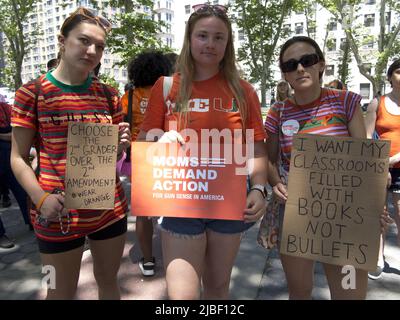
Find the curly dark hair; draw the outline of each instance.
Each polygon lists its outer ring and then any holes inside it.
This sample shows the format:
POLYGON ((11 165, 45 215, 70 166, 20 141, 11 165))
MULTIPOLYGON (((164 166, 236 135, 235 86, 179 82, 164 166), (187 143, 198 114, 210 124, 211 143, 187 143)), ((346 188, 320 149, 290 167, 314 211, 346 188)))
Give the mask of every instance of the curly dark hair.
POLYGON ((162 52, 158 51, 145 51, 136 56, 134 59, 129 62, 128 67, 128 77, 129 81, 136 87, 141 87, 152 86, 157 80, 160 76, 169 76, 171 72, 171 66, 169 61, 162 52))
POLYGON ((387 77, 392 87, 392 81, 389 79, 392 77, 393 73, 396 69, 400 68, 400 58, 397 59, 393 61, 393 62, 388 69, 387 73, 387 77))

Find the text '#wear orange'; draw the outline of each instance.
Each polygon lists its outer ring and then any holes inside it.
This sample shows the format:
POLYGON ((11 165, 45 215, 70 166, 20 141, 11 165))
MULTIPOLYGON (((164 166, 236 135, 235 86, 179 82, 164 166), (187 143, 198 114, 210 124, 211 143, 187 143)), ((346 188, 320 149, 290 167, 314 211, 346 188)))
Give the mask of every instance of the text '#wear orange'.
MULTIPOLYGON (((166 132, 170 130, 177 130, 176 121, 178 121, 178 128, 189 128, 195 130, 198 134, 200 142, 200 129, 216 129, 220 131, 227 128, 232 130, 237 129, 242 130, 242 120, 232 92, 222 74, 218 74, 209 79, 202 81, 194 81, 192 87, 192 92, 189 103, 190 116, 188 125, 184 126, 179 123, 179 115, 176 111, 174 102, 175 103, 179 87, 179 82, 180 78, 178 74, 174 75, 173 85, 167 98, 167 103, 164 102, 163 91, 163 77, 157 80, 152 89, 145 116, 141 129, 147 132, 152 129, 161 129, 166 132)), ((247 120, 245 128, 254 130, 254 141, 260 141, 265 140, 266 136, 263 126, 259 99, 253 87, 245 81, 241 80, 241 83, 248 109, 247 120)))

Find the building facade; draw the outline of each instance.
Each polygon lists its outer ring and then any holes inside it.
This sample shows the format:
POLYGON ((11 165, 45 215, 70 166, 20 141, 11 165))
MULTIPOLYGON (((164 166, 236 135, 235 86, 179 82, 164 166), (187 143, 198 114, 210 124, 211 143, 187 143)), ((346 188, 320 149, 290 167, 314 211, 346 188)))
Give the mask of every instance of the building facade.
MULTIPOLYGON (((36 44, 25 56, 22 71, 22 80, 26 82, 36 77, 46 70, 47 61, 56 57, 58 52, 58 35, 63 22, 77 7, 82 6, 91 8, 91 4, 89 0, 40 0, 29 18, 29 22, 24 25, 24 29, 27 33, 33 30, 39 30, 41 33, 36 44)), ((161 0, 155 2, 154 6, 155 14, 155 19, 164 21, 167 25, 159 35, 165 45, 173 47, 174 37, 172 33, 172 26, 174 14, 174 0, 161 0)), ((115 63, 119 61, 119 57, 110 53, 110 50, 106 48, 101 62, 102 64, 100 72, 113 78, 123 86, 127 81, 127 72, 126 68, 116 67, 115 63)), ((110 17, 120 9, 109 8, 101 8, 101 0, 100 3, 101 13, 105 16, 110 17)), ((143 6, 140 10, 151 15, 151 9, 143 6)))
MULTIPOLYGON (((58 50, 58 43, 57 38, 61 25, 65 18, 79 6, 91 7, 90 0, 40 0, 24 27, 26 31, 39 30, 41 34, 36 45, 25 55, 22 71, 22 78, 24 82, 36 77, 45 70, 47 61, 56 57, 58 50)), ((323 84, 339 77, 339 65, 343 59, 343 44, 345 40, 345 34, 340 23, 334 20, 331 14, 319 5, 315 4, 311 13, 307 16, 301 12, 293 12, 286 20, 283 27, 289 32, 287 38, 282 38, 278 44, 278 48, 288 37, 296 35, 309 35, 317 41, 325 53, 327 63, 323 84)), ((153 6, 154 14, 153 19, 164 22, 165 26, 159 36, 166 45, 173 48, 176 53, 180 51, 183 41, 186 22, 193 11, 193 6, 200 2, 196 0, 185 0, 181 1, 167 0, 153 0, 153 6)), ((374 68, 377 58, 377 41, 380 30, 379 18, 380 0, 365 0, 359 11, 350 13, 354 29, 366 34, 364 44, 359 48, 361 54, 366 57, 364 65, 374 73, 374 68)), ((363 98, 362 103, 366 103, 372 99, 373 95, 372 84, 359 71, 355 58, 351 56, 349 67, 350 73, 346 84, 348 89, 361 94, 363 98)), ((123 84, 127 82, 127 69, 114 66, 119 60, 118 56, 112 55, 106 48, 102 61, 101 72, 106 74, 123 84)), ((386 30, 391 30, 399 24, 399 14, 393 11, 387 11, 385 25, 386 30)), ((239 48, 246 35, 233 23, 234 40, 235 48, 239 48)), ((276 58, 272 68, 275 74, 274 79, 278 81, 281 77, 276 58)), ((231 0, 210 0, 210 4, 221 4, 229 7, 231 0)), ((119 11, 108 7, 101 13, 108 17, 119 11)), ((151 16, 151 9, 145 7, 140 9, 151 16)), ((382 93, 390 89, 388 82, 382 93)), ((235 14, 231 8, 229 14, 235 14)))

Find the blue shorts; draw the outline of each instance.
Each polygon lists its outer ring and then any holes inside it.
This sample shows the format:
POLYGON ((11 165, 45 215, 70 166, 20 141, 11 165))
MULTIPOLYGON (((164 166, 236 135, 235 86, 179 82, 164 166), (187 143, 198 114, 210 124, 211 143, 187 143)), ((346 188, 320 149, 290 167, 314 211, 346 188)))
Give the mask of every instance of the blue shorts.
POLYGON ((233 220, 209 219, 191 218, 183 218, 167 217, 163 217, 162 221, 160 225, 161 229, 170 233, 175 234, 191 236, 196 236, 205 233, 206 229, 209 229, 215 232, 225 234, 234 234, 241 233, 247 230, 255 224, 255 222, 247 223, 243 221, 233 220))
MULTIPOLYGON (((247 230, 255 224, 255 222, 247 223, 243 221, 237 220, 207 219, 195 218, 185 218, 167 217, 163 217, 160 224, 160 228, 165 231, 169 232, 173 234, 191 236, 197 236, 205 233, 206 229, 209 229, 215 232, 225 234, 234 234, 241 233, 247 230)), ((250 179, 247 175, 246 187, 248 193, 250 189, 250 179)))
POLYGON ((391 184, 389 188, 389 190, 390 190, 396 193, 400 193, 400 168, 390 168, 389 171, 391 174, 391 184))

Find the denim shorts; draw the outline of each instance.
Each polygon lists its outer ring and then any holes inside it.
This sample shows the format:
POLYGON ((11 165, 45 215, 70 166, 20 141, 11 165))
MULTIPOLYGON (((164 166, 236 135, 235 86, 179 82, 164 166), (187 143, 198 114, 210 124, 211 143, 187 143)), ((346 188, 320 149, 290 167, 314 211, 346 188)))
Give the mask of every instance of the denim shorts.
POLYGON ((234 220, 209 219, 193 218, 183 218, 167 217, 163 217, 160 226, 161 229, 168 232, 172 234, 191 236, 197 236, 205 233, 206 229, 209 229, 215 232, 225 234, 234 234, 241 233, 247 230, 255 224, 255 222, 245 223, 244 221, 234 220))
POLYGON ((390 190, 395 193, 400 193, 400 168, 390 168, 389 171, 391 174, 391 186, 390 184, 389 190, 390 190))
MULTIPOLYGON (((209 229, 215 232, 225 234, 235 234, 242 233, 247 230, 255 224, 255 222, 246 223, 240 220, 232 220, 212 219, 190 218, 162 217, 159 223, 161 229, 168 232, 172 234, 187 236, 198 236, 205 233, 206 229, 209 229)), ((250 179, 248 175, 246 181, 247 193, 250 189, 250 179)))

